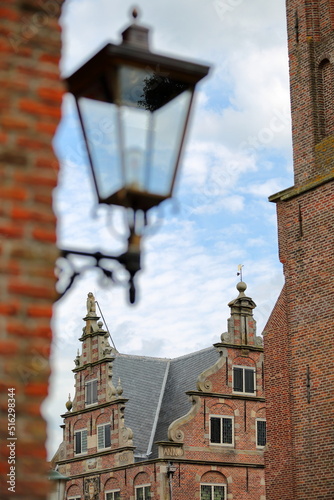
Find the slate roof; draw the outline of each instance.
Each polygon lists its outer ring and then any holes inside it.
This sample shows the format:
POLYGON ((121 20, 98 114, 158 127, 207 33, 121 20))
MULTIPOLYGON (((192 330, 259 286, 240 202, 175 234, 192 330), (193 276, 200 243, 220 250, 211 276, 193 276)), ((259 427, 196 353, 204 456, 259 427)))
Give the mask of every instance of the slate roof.
POLYGON ((125 425, 131 428, 134 434, 135 455, 142 460, 146 458, 152 458, 157 456, 157 448, 153 442, 168 439, 167 433, 168 427, 174 420, 186 414, 191 409, 191 404, 185 392, 191 390, 196 390, 196 380, 203 371, 213 365, 219 359, 219 354, 213 346, 205 349, 173 359, 117 354, 113 364, 113 381, 116 386, 120 376, 123 389, 123 396, 129 400, 126 404, 125 411, 125 425))

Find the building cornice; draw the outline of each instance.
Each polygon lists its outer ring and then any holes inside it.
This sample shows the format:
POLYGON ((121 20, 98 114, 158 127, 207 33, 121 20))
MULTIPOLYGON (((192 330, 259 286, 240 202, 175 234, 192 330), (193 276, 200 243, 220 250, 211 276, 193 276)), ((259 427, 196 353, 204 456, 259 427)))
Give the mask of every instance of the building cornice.
POLYGON ((125 398, 118 398, 111 401, 94 405, 90 405, 90 406, 79 410, 67 412, 67 413, 61 415, 62 418, 67 418, 73 416, 79 415, 83 413, 86 413, 94 411, 97 409, 102 409, 100 408, 108 407, 115 403, 120 404, 125 403, 129 400, 125 398))
MULTIPOLYGON (((246 468, 257 469, 264 469, 264 464, 256 463, 240 463, 206 460, 181 459, 173 458, 173 465, 177 464, 182 465, 182 464, 199 465, 207 466, 228 467, 246 468)), ((91 471, 81 474, 69 476, 69 480, 81 478, 90 476, 93 474, 102 474, 109 473, 112 471, 117 471, 124 470, 132 468, 141 467, 147 465, 161 464, 165 464, 170 461, 169 459, 159 458, 154 459, 135 462, 136 463, 115 467, 111 467, 93 472, 91 471)), ((68 459, 67 461, 57 462, 60 465, 66 465, 69 461, 68 459)), ((89 458, 93 457, 93 455, 89 455, 89 458)))
MULTIPOLYGON (((112 450, 110 449, 100 452, 93 453, 80 455, 80 456, 58 461, 57 462, 58 465, 66 465, 66 464, 75 462, 88 460, 102 456, 119 453, 121 453, 125 451, 133 451, 135 448, 135 446, 123 446, 125 447, 117 448, 112 450)), ((85 474, 80 475, 84 477, 85 474)), ((91 471, 90 473, 87 475, 91 475, 91 471)))
POLYGON ((263 352, 264 350, 263 346, 245 345, 246 344, 239 345, 241 344, 234 344, 222 342, 218 343, 213 344, 215 348, 220 348, 225 347, 237 349, 242 350, 254 351, 263 352))
POLYGON ((272 195, 268 198, 270 202, 274 202, 287 201, 304 193, 311 190, 315 189, 320 186, 334 180, 334 173, 333 171, 328 174, 320 177, 318 177, 307 183, 301 186, 293 186, 272 195))
POLYGON ((99 360, 92 362, 85 363, 85 364, 79 367, 72 369, 73 370, 71 371, 75 373, 86 369, 103 363, 111 362, 116 358, 114 357, 106 357, 99 360))
POLYGON ((190 396, 209 397, 224 399, 232 399, 241 400, 254 401, 265 402, 265 398, 263 397, 254 396, 242 395, 230 394, 214 393, 210 392, 194 391, 187 391, 186 394, 190 396))

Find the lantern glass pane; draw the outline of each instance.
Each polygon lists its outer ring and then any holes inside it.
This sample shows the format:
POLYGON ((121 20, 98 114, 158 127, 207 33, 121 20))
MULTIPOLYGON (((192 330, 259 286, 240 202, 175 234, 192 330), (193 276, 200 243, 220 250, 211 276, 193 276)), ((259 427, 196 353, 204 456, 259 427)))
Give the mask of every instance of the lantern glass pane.
POLYGON ((179 95, 175 98, 153 113, 153 119, 152 150, 150 160, 151 165, 148 183, 148 190, 160 195, 167 196, 171 194, 174 173, 180 149, 182 145, 183 136, 191 100, 192 92, 188 90, 179 95))
POLYGON ((115 104, 111 104, 86 98, 80 98, 78 104, 85 132, 87 143, 94 169, 95 178, 100 199, 106 198, 123 187, 124 181, 120 151, 120 143, 118 121, 118 108, 115 104))
POLYGON ((138 108, 122 106, 119 111, 120 115, 121 137, 123 156, 123 162, 125 182, 125 186, 129 189, 137 191, 147 191, 148 187, 147 182, 148 158, 147 157, 148 147, 149 127, 150 117, 151 113, 138 108))
POLYGON ((179 94, 185 91, 189 86, 185 83, 174 80, 168 76, 168 72, 157 72, 149 68, 140 68, 129 66, 121 66, 118 71, 117 86, 115 90, 115 82, 112 83, 116 96, 115 102, 120 105, 132 106, 141 109, 153 112, 166 104, 173 99, 179 94))

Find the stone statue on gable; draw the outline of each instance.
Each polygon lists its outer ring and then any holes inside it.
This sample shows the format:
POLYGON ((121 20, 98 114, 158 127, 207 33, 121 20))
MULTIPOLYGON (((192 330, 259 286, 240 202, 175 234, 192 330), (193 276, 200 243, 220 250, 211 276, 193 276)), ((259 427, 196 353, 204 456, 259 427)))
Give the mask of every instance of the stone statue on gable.
POLYGON ((96 316, 96 303, 95 298, 92 292, 89 292, 87 298, 86 307, 87 305, 87 316, 96 316))

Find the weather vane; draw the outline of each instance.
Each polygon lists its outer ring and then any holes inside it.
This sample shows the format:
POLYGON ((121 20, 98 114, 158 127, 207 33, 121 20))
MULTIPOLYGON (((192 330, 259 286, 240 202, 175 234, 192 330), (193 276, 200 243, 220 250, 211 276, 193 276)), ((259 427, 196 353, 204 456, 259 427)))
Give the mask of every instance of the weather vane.
POLYGON ((242 276, 242 269, 244 266, 240 264, 239 263, 238 268, 237 276, 240 276, 240 281, 243 281, 242 276))

